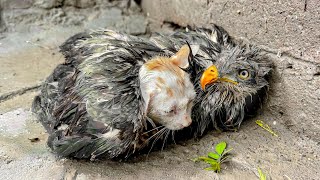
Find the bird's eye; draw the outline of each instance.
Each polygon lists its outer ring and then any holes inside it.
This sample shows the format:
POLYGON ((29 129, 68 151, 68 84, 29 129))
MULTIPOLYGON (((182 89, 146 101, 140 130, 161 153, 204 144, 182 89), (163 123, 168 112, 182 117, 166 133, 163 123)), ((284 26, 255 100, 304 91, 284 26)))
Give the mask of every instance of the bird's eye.
POLYGON ((238 75, 241 79, 246 80, 250 77, 250 75, 249 71, 245 70, 240 70, 238 74, 238 75))

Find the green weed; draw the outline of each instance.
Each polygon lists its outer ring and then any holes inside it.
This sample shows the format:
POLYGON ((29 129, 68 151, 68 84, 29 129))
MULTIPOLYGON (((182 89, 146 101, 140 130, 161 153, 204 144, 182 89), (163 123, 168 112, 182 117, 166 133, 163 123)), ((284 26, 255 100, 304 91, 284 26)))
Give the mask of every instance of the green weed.
POLYGON ((227 150, 226 151, 227 143, 223 141, 223 142, 218 143, 215 147, 215 152, 209 152, 207 155, 207 157, 203 156, 194 159, 195 162, 200 161, 206 162, 206 163, 210 164, 210 167, 205 168, 205 170, 215 171, 216 172, 220 172, 221 170, 221 164, 225 162, 230 158, 230 154, 228 153, 233 149, 231 148, 227 150))

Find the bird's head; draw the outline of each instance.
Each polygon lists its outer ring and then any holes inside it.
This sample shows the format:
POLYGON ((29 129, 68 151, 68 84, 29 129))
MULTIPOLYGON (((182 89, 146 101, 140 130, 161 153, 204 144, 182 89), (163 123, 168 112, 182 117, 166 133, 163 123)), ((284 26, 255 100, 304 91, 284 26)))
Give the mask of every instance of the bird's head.
POLYGON ((268 82, 266 79, 266 75, 270 72, 272 65, 271 61, 266 58, 258 49, 252 46, 247 46, 239 47, 237 46, 224 49, 216 58, 214 63, 208 64, 207 66, 198 77, 199 84, 198 89, 199 96, 197 99, 198 106, 200 106, 206 119, 210 118, 215 123, 222 125, 224 128, 229 129, 239 126, 244 117, 246 106, 258 106, 258 104, 254 104, 253 97, 264 87, 268 86, 268 82))
MULTIPOLYGON (((237 47, 228 50, 223 51, 217 59, 215 63, 206 68, 203 72, 200 79, 200 84, 203 91, 206 91, 206 87, 210 89, 210 86, 225 86, 232 89, 239 88, 251 88, 246 90, 247 91, 257 90, 269 84, 265 79, 265 75, 271 70, 271 66, 270 61, 261 56, 258 49, 252 49, 248 50, 237 47)), ((252 48, 251 46, 246 48, 252 48)))

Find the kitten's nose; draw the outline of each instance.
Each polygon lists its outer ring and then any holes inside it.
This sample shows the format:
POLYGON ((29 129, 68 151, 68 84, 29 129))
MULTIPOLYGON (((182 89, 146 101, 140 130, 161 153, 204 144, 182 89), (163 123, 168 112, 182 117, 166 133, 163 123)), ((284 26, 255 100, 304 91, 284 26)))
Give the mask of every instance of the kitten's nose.
POLYGON ((183 127, 188 127, 192 122, 191 118, 189 117, 191 116, 186 115, 184 120, 182 124, 183 127))

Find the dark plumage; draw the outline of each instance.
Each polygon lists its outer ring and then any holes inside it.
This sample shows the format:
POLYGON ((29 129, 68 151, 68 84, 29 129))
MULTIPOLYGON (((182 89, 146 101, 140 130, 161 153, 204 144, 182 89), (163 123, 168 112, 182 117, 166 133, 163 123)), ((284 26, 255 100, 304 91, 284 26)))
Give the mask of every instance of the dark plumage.
POLYGON ((210 124, 226 129, 233 129, 239 127, 247 112, 258 105, 256 99, 260 99, 259 92, 268 85, 265 77, 271 69, 271 63, 254 47, 240 45, 234 42, 223 28, 214 25, 210 29, 202 28, 192 30, 177 32, 169 36, 157 34, 149 40, 137 37, 103 31, 77 34, 66 41, 60 48, 66 59, 65 63, 58 66, 48 78, 42 87, 41 94, 34 99, 33 111, 38 114, 40 120, 50 135, 48 141, 48 146, 60 155, 94 159, 98 157, 114 158, 120 156, 127 156, 145 146, 143 134, 151 127, 141 108, 145 107, 142 103, 139 88, 138 72, 141 65, 154 56, 163 55, 171 56, 178 51, 180 47, 188 42, 192 46, 200 46, 189 68, 185 70, 190 74, 191 80, 194 84, 197 94, 193 109, 193 121, 192 128, 196 136, 202 134, 210 124), (207 86, 205 91, 201 90, 200 79, 204 71, 212 64, 216 64, 219 72, 223 74, 231 74, 236 76, 239 70, 246 69, 252 73, 249 80, 239 80, 238 86, 225 82, 215 83, 207 86), (121 140, 107 140, 100 136, 114 128, 121 130, 121 140))

